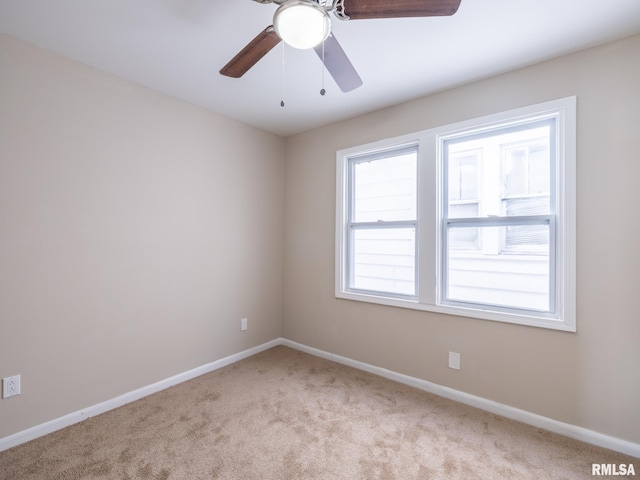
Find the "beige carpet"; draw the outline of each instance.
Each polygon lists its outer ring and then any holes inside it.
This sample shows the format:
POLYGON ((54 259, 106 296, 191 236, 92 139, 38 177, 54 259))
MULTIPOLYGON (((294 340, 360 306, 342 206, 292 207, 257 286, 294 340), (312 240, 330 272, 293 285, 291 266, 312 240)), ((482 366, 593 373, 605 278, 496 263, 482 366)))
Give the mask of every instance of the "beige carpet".
POLYGON ((637 474, 640 470, 639 460, 577 442, 408 387, 367 373, 283 347, 277 347, 250 358, 20 446, 0 453, 0 478, 5 479, 251 479, 404 479, 582 479, 591 478, 591 463, 634 463, 637 474))

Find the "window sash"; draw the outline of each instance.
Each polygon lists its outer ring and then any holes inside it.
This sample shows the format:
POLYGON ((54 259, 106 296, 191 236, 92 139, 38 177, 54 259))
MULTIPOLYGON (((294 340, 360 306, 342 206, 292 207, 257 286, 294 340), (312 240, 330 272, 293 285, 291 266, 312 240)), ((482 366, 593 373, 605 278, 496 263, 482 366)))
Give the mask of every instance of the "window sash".
POLYGON ((417 299, 418 285, 417 250, 418 246, 417 221, 394 221, 392 222, 374 222, 350 223, 348 227, 348 232, 347 253, 348 263, 346 266, 347 290, 353 292, 361 292, 372 295, 381 294, 387 295, 396 298, 417 299), (411 254, 413 258, 413 294, 403 294, 392 290, 359 288, 355 286, 356 270, 356 260, 357 254, 355 246, 355 238, 357 232, 365 230, 404 230, 409 229, 414 230, 414 241, 413 250, 411 254))
POLYGON ((479 217, 457 218, 447 218, 443 219, 444 227, 474 227, 476 226, 495 227, 517 225, 532 225, 547 224, 551 223, 551 219, 556 217, 553 215, 532 215, 530 216, 511 216, 479 217))
MULTIPOLYGON (((529 312, 534 312, 538 315, 555 318, 557 305, 556 296, 556 274, 557 270, 556 261, 557 240, 556 229, 556 215, 531 215, 531 216, 507 217, 453 218, 443 219, 441 231, 443 246, 441 260, 441 294, 440 303, 444 305, 461 306, 468 308, 488 309, 502 312, 519 314, 529 312), (487 302, 458 300, 450 298, 449 289, 449 250, 449 237, 451 228, 527 226, 529 225, 549 226, 548 281, 548 309, 542 309, 509 307, 487 302)), ((503 257, 508 255, 501 254, 496 256, 503 257)))

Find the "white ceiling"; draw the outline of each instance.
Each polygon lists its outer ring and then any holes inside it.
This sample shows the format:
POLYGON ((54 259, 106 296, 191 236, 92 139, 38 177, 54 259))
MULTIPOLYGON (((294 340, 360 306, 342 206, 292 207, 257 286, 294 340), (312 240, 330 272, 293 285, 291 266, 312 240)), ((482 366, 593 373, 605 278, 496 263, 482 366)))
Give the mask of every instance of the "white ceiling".
POLYGON ((271 24, 276 5, 240 0, 0 0, 0 31, 92 66, 265 130, 284 136, 415 98, 426 94, 640 32, 640 0, 463 0, 457 13, 450 17, 341 21, 332 16, 333 31, 364 81, 364 86, 349 93, 342 93, 327 73, 324 80, 327 94, 321 97, 323 67, 315 52, 284 48, 284 78, 282 58, 283 50, 279 45, 239 80, 220 76, 219 69, 264 28, 271 24), (283 89, 286 106, 280 107, 283 89))

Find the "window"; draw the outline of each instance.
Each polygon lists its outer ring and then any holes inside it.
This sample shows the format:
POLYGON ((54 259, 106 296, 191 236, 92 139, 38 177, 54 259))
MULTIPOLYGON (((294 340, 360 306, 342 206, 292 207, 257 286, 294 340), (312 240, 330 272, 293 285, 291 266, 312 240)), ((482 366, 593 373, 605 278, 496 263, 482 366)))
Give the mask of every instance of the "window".
POLYGON ((374 292, 413 297, 416 291, 415 261, 416 257, 417 187, 417 146, 352 157, 349 162, 349 190, 347 227, 349 259, 347 266, 348 288, 352 290, 374 292))
POLYGON ((336 297, 571 331, 575 331, 575 96, 547 103, 433 129, 402 137, 340 151, 337 158, 336 297))

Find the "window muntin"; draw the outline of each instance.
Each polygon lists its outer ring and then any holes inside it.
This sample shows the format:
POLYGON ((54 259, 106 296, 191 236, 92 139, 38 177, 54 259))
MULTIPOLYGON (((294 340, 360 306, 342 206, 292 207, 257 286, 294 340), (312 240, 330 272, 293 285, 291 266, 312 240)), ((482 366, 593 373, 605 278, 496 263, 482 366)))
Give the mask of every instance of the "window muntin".
MULTIPOLYGON (((575 331, 575 182, 576 98, 571 97, 436 128, 337 152, 336 257, 336 297, 428 311, 570 331, 575 331), (399 227, 397 220, 353 222, 350 165, 364 157, 381 158, 408 145, 417 147, 417 209, 415 221, 401 220, 413 234, 407 244, 415 249, 408 277, 415 273, 414 294, 399 287, 371 289, 363 283, 353 284, 353 231, 369 228, 373 231, 399 227), (456 286, 456 281, 463 285, 452 262, 483 256, 511 260, 506 272, 484 280, 491 292, 480 294, 456 286), (488 158, 480 143, 499 130, 504 134, 488 158), (500 279, 513 292, 508 295, 500 293, 500 279), (517 137, 523 129, 534 130, 525 138, 517 137), (390 288, 397 293, 385 293, 390 288)), ((480 281, 476 279, 469 287, 478 287, 480 281)))

